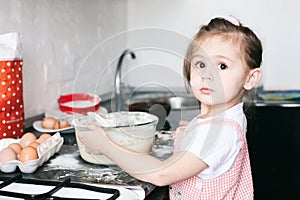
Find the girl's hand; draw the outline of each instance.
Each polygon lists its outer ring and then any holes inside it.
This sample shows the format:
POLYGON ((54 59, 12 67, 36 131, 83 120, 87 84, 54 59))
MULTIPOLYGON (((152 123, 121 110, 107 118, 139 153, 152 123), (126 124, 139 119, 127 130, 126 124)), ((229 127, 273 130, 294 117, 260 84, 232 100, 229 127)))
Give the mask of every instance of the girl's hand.
POLYGON ((179 128, 178 126, 174 132, 174 135, 176 135, 180 132, 183 132, 185 130, 185 126, 190 122, 186 121, 181 120, 179 123, 179 128))
POLYGON ((100 154, 104 154, 105 152, 106 147, 108 144, 109 139, 106 132, 101 128, 95 125, 90 125, 87 127, 91 130, 89 131, 78 131, 77 134, 80 140, 85 146, 87 153, 100 154))

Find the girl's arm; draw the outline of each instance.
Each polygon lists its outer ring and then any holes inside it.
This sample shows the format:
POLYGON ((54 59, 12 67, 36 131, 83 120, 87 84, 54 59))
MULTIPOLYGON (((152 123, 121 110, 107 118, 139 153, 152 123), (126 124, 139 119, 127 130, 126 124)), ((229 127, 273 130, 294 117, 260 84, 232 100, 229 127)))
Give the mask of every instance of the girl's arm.
POLYGON ((105 132, 100 128, 96 126, 90 126, 91 131, 85 131, 77 133, 80 139, 85 145, 87 151, 94 154, 98 154, 102 153, 112 160, 120 167, 125 171, 134 177, 140 180, 151 183, 155 185, 162 186, 171 184, 185 179, 193 176, 197 174, 209 166, 193 154, 189 152, 185 151, 179 152, 173 155, 166 160, 162 161, 154 157, 147 154, 139 153, 129 150, 115 143, 110 140, 105 132))

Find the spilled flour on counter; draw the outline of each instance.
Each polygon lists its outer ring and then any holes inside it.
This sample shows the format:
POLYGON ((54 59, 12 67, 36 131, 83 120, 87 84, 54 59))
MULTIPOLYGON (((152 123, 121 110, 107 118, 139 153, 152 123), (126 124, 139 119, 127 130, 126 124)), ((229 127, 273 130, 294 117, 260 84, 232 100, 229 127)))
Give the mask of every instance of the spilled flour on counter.
POLYGON ((59 155, 57 155, 49 160, 43 167, 42 171, 41 176, 46 177, 51 177, 51 179, 60 180, 71 177, 72 181, 81 182, 100 183, 104 184, 127 185, 136 185, 140 184, 137 180, 132 177, 117 166, 115 165, 108 166, 89 163, 84 161, 81 157, 77 146, 63 146, 59 155))
POLYGON ((170 134, 167 130, 166 132, 162 131, 164 132, 159 132, 156 136, 156 141, 153 145, 151 153, 153 156, 162 160, 164 160, 171 156, 173 152, 173 142, 174 136, 172 132, 170 134))
MULTIPOLYGON (((70 154, 64 154, 64 156, 58 156, 50 160, 50 162, 47 166, 48 168, 55 169, 81 169, 82 167, 82 166, 79 161, 81 161, 78 159, 80 159, 77 152, 74 152, 70 154)), ((47 170, 47 168, 44 169, 47 170)))

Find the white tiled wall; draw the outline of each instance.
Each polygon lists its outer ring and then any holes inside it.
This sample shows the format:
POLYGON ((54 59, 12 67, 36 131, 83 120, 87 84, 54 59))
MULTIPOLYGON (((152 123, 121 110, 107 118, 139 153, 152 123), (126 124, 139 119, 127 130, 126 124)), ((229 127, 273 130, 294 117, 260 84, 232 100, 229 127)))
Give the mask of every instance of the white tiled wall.
POLYGON ((0 33, 13 32, 19 32, 21 35, 21 39, 23 47, 23 89, 25 108, 25 119, 42 113, 56 106, 56 101, 59 95, 74 92, 89 92, 98 94, 107 92, 112 90, 113 85, 112 78, 114 74, 116 59, 124 49, 126 40, 125 37, 113 36, 125 30, 127 25, 126 18, 127 1, 121 0, 12 0, 0 0, 0 33))

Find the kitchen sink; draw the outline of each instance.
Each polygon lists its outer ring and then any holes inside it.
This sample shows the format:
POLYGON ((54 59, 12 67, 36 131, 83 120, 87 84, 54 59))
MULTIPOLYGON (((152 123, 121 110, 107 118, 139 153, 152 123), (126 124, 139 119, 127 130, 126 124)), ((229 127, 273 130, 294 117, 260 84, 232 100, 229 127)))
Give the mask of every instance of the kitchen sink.
MULTIPOLYGON (((138 90, 134 88, 123 88, 122 106, 122 110, 128 110, 130 106, 135 103, 144 103, 148 105, 156 103, 160 103, 162 105, 169 104, 171 108, 169 109, 174 111, 185 110, 199 110, 199 102, 193 95, 182 90, 177 91, 175 90, 138 90)), ((116 103, 115 98, 111 98, 101 102, 101 106, 103 106, 107 108, 109 112, 113 112, 117 110, 114 109, 116 103)))
POLYGON ((184 94, 185 95, 166 93, 156 93, 150 92, 152 93, 146 93, 133 95, 128 101, 128 106, 132 104, 141 102, 152 103, 152 102, 159 103, 166 103, 170 105, 171 106, 171 110, 182 110, 199 109, 199 104, 198 100, 194 97, 193 96, 184 94))
MULTIPOLYGON (((199 103, 197 99, 193 97, 176 96, 165 98, 166 102, 170 103, 171 107, 171 109, 176 110, 197 109, 199 108, 199 103)), ((164 100, 163 98, 162 100, 164 100)))

